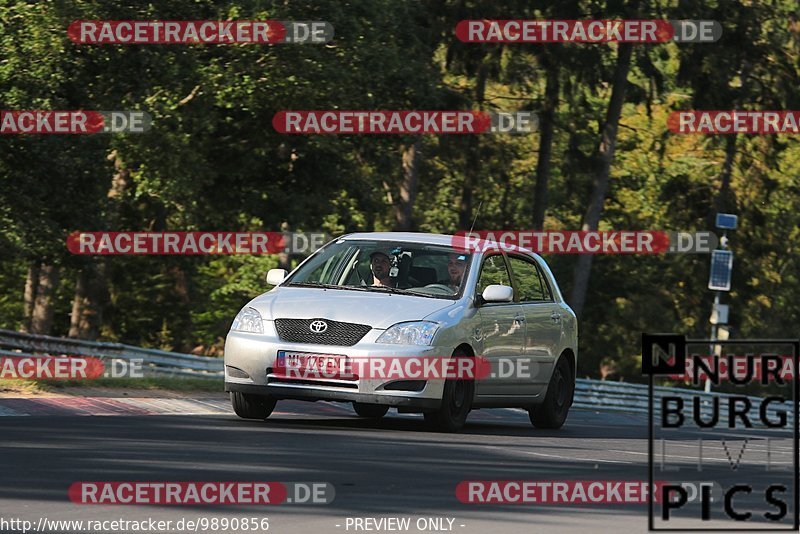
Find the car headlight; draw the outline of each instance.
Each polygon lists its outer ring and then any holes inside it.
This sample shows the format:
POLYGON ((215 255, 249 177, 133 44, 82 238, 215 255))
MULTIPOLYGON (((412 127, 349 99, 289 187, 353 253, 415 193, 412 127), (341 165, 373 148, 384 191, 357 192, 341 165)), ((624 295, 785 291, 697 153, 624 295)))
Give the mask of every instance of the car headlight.
POLYGON ((236 316, 232 324, 231 329, 233 331, 256 333, 263 334, 263 325, 262 318, 258 310, 251 307, 244 307, 236 316))
POLYGON ((395 324, 389 328, 377 338, 376 343, 412 345, 431 345, 434 336, 439 327, 438 323, 426 321, 418 321, 416 322, 408 322, 395 324))

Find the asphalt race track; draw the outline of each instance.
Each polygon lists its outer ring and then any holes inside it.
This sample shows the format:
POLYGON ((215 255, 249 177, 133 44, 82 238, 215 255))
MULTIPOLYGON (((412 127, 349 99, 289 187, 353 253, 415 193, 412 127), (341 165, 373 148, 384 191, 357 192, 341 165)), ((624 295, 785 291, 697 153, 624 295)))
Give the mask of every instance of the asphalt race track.
MULTIPOLYGON (((573 410, 565 427, 558 432, 533 429, 524 412, 510 409, 475 411, 462 434, 442 434, 428 431, 420 416, 391 413, 378 422, 358 419, 348 405, 322 403, 282 402, 267 422, 240 420, 234 415, 222 395, 198 400, 140 400, 82 399, 69 409, 58 406, 67 400, 0 399, 2 482, 0 489, 0 516, 30 520, 36 526, 42 517, 48 520, 143 520, 149 518, 177 521, 182 518, 269 517, 269 532, 359 532, 347 518, 409 517, 414 532, 419 518, 452 518, 450 531, 462 533, 505 532, 646 532, 648 506, 628 504, 566 505, 516 504, 465 504, 458 501, 454 490, 461 480, 647 480, 648 444, 647 418, 640 415, 573 410), (68 500, 67 489, 75 481, 240 481, 329 482, 336 491, 334 502, 326 505, 224 506, 166 506, 78 505, 68 500)), ((686 442, 668 452, 675 460, 692 466, 697 432, 686 431, 679 436, 686 442)), ((791 440, 773 439, 769 462, 778 468, 791 466, 791 440)), ((742 462, 762 462, 763 442, 751 443, 742 462)), ((722 460, 706 468, 724 478, 737 475, 722 460)), ((715 447, 708 445, 709 457, 715 447)))

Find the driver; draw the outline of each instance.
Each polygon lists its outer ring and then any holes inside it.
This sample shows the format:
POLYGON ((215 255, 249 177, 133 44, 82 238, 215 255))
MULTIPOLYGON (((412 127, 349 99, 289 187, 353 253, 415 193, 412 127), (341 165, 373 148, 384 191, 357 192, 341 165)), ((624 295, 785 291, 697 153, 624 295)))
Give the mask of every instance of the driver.
POLYGON ((391 261, 389 255, 382 251, 375 251, 370 254, 370 264, 373 275, 373 286, 379 286, 396 287, 396 281, 390 277, 391 261))
POLYGON ((466 256, 462 254, 457 254, 452 253, 448 255, 447 269, 448 269, 449 280, 438 282, 447 286, 456 293, 459 291, 466 266, 466 256))

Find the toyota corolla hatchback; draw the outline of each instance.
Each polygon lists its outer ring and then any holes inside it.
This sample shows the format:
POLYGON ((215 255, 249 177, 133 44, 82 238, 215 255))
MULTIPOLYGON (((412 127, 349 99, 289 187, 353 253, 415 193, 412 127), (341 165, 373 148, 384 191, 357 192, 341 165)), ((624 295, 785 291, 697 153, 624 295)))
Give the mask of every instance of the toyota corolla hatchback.
POLYGON ((235 317, 225 344, 225 386, 236 414, 245 419, 267 419, 280 399, 351 402, 358 416, 380 419, 392 407, 403 413, 423 413, 426 421, 440 431, 458 431, 464 424, 471 409, 509 407, 526 408, 535 427, 558 428, 565 423, 574 395, 578 336, 576 316, 564 300, 552 272, 540 256, 520 248, 464 247, 464 239, 443 235, 408 233, 357 233, 334 239, 303 262, 290 274, 276 268, 267 274, 267 283, 277 286, 249 302, 235 317))

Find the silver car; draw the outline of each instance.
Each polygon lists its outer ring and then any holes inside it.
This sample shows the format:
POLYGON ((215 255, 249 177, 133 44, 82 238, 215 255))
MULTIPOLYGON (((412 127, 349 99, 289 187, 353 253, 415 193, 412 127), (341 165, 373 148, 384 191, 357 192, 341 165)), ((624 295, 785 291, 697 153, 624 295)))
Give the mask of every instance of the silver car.
POLYGON ((559 428, 564 424, 573 399, 577 358, 577 320, 571 308, 565 303, 552 272, 540 256, 520 248, 464 247, 464 241, 448 235, 412 233, 357 233, 334 239, 301 263, 291 274, 275 268, 267 274, 267 282, 277 287, 253 299, 236 315, 225 343, 225 390, 229 392, 235 413, 245 419, 266 419, 281 399, 352 402, 358 416, 380 419, 392 407, 403 413, 423 413, 426 421, 440 431, 459 431, 472 408, 513 407, 527 409, 534 427, 559 428), (427 372, 374 373, 378 363, 400 363, 396 369, 419 371, 423 366, 402 365, 419 361, 456 363, 463 372, 441 372, 442 366, 426 368, 427 372), (357 372, 352 372, 354 362, 361 362, 357 372))

